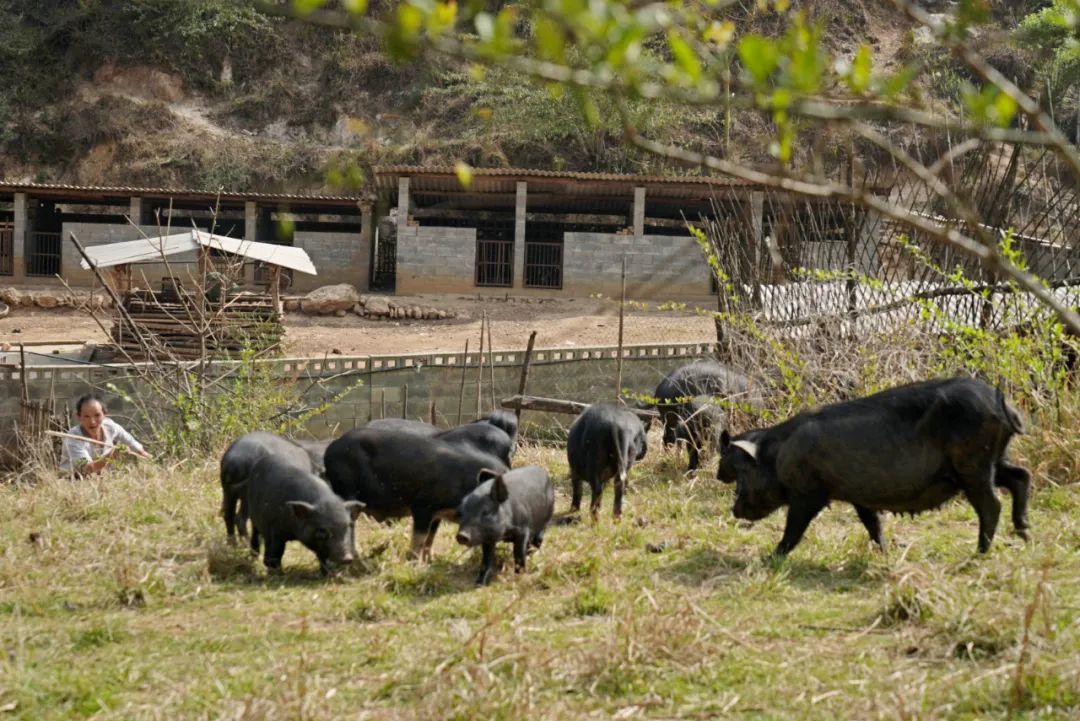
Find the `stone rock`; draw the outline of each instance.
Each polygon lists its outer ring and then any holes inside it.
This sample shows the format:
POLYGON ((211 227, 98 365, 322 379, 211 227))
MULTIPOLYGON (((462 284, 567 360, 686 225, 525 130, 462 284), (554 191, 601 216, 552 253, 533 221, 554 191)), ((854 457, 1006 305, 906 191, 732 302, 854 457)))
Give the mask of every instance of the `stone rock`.
POLYGON ((347 313, 346 314, 346 310, 342 309, 339 309, 335 311, 334 312, 335 317, 345 317, 347 313))
POLYGON ((372 317, 384 317, 390 315, 391 306, 389 302, 385 297, 379 296, 368 296, 365 305, 366 314, 372 317))
POLYGON ((0 301, 0 319, 5 318, 9 315, 10 309, 7 304, 0 301))
POLYGON ((17 308, 26 303, 26 298, 24 294, 16 288, 12 287, 8 287, 0 290, 0 301, 1 301, 13 308, 17 308))
POLYGON ((48 309, 55 308, 61 305, 60 298, 50 292, 44 291, 40 291, 33 294, 34 304, 41 308, 48 309))
POLYGON ((295 312, 300 310, 301 304, 300 299, 296 298, 291 298, 283 301, 283 309, 287 312, 295 312))
POLYGON ((357 315, 363 315, 363 306, 359 303, 357 303, 352 307, 351 312, 357 315))
POLYGON ((359 300, 359 294, 354 286, 347 284, 334 285, 321 287, 307 294, 300 302, 301 309, 306 313, 313 314, 333 314, 340 310, 346 311, 352 308, 359 300))

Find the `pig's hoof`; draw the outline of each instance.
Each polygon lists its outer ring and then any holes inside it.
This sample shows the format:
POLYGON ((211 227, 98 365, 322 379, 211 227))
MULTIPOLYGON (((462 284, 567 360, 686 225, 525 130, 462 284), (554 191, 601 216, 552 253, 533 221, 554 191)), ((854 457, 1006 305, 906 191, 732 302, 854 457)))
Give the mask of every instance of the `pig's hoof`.
POLYGON ((1016 533, 1020 538, 1026 542, 1030 540, 1030 536, 1029 532, 1027 528, 1017 528, 1016 533))

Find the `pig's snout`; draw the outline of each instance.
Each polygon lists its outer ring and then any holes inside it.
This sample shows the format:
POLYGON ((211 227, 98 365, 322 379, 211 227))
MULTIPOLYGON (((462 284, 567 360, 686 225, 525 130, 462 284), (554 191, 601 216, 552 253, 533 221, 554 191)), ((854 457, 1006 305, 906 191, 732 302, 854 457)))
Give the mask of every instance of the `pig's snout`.
POLYGON ((459 544, 469 546, 467 545, 472 545, 472 538, 470 533, 466 530, 459 530, 456 535, 456 539, 459 544))

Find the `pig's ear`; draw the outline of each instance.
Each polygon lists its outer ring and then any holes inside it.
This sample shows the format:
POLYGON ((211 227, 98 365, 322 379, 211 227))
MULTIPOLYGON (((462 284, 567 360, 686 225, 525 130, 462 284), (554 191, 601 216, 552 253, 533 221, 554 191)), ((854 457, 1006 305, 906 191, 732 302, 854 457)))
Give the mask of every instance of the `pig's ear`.
POLYGON ((312 504, 301 501, 290 501, 285 504, 289 507, 294 516, 300 519, 307 519, 313 516, 317 508, 312 504))
POLYGON ((480 484, 491 478, 497 478, 502 474, 497 471, 487 468, 483 468, 478 472, 477 483, 480 484))
POLYGON ((720 445, 721 449, 726 449, 730 445, 731 441, 731 436, 728 430, 724 429, 721 433, 720 438, 720 445))
POLYGON ((497 476, 494 481, 491 494, 493 499, 500 504, 504 503, 508 498, 508 489, 502 476, 497 476))
POLYGON ((354 521, 358 518, 363 509, 367 505, 359 501, 349 501, 344 504, 347 511, 349 512, 352 519, 354 521))
POLYGON ((745 452, 756 462, 758 455, 758 445, 750 441, 741 440, 732 442, 731 445, 741 449, 745 452))

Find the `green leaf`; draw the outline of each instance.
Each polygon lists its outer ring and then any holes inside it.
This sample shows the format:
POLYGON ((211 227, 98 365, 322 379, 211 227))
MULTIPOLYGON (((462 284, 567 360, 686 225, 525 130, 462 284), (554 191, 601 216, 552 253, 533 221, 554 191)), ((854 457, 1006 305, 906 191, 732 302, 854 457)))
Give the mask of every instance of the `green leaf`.
POLYGON ((734 22, 728 20, 723 22, 713 21, 703 34, 703 39, 707 42, 713 43, 720 48, 726 48, 734 36, 736 28, 734 22))
POLYGON ((299 15, 308 15, 326 4, 327 0, 293 0, 293 6, 299 15))
POLYGON ((738 44, 738 55, 743 66, 751 75, 755 84, 762 86, 777 67, 779 58, 779 52, 775 42, 757 34, 751 34, 742 38, 738 44))
POLYGON ((586 90, 578 86, 573 86, 572 92, 587 125, 591 129, 596 129, 600 123, 600 117, 599 110, 594 99, 590 96, 586 90))
POLYGON ((669 46, 678 67, 688 76, 690 80, 695 82, 700 79, 702 71, 700 60, 695 52, 676 30, 672 29, 668 33, 667 37, 669 46))
POLYGON ((368 6, 368 0, 343 0, 343 5, 348 12, 355 14, 362 14, 366 13, 368 6))
POLYGON ((473 168, 463 161, 458 161, 455 165, 455 174, 460 183, 463 188, 468 189, 471 185, 473 178, 473 168))
POLYGON ((993 119, 999 126, 1004 127, 1008 126, 1012 121, 1017 111, 1017 103, 1013 98, 1004 92, 999 91, 993 102, 994 111, 995 116, 993 119))
POLYGON ((896 73, 888 76, 881 82, 879 89, 879 93, 883 95, 885 100, 894 98, 905 90, 919 73, 920 69, 917 65, 911 64, 906 66, 896 73))
POLYGON ((419 32, 424 22, 424 16, 420 9, 408 3, 401 3, 397 8, 395 21, 390 28, 387 38, 388 49, 395 59, 405 59, 410 58, 416 53, 419 39, 419 32))
POLYGON ((848 84, 851 90, 856 93, 861 93, 865 92, 869 85, 871 77, 872 67, 872 56, 870 46, 863 44, 859 49, 853 59, 848 80, 848 84))
POLYGON ((565 40, 561 28, 548 17, 539 17, 535 24, 535 38, 539 56, 545 59, 558 62, 564 60, 565 46, 565 40))

